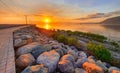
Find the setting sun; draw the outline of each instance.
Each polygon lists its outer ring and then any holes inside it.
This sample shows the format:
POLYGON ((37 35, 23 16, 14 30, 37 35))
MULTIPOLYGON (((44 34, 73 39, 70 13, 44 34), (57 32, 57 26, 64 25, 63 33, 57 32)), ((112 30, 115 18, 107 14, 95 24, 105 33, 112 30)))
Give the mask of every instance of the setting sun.
POLYGON ((50 21, 50 19, 49 18, 45 18, 44 21, 45 23, 49 23, 50 21))
POLYGON ((48 18, 45 18, 44 21, 45 25, 44 26, 45 29, 50 29, 50 25, 48 24, 52 21, 48 18))

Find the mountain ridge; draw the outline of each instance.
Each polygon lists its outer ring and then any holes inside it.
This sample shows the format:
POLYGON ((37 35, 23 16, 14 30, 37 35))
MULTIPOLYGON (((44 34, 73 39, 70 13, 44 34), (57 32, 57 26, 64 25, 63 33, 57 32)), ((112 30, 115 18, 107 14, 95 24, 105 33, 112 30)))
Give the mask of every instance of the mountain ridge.
POLYGON ((103 24, 120 24, 120 16, 115 17, 109 18, 101 22, 103 24))

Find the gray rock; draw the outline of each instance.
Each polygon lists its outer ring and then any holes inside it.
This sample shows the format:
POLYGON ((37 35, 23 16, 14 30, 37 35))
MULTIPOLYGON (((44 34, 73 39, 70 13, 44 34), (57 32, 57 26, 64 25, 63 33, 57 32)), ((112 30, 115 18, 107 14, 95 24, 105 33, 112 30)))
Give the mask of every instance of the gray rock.
POLYGON ((68 60, 61 60, 58 64, 58 70, 59 68, 60 72, 65 73, 74 73, 74 67, 72 63, 73 62, 71 62, 68 60))
POLYGON ((108 63, 104 62, 102 63, 108 68, 110 68, 112 66, 108 63))
POLYGON ((64 54, 67 54, 67 49, 63 48, 60 49, 62 50, 64 54))
POLYGON ((73 50, 67 45, 65 45, 65 48, 68 50, 73 50))
POLYGON ((56 53, 57 51, 61 57, 65 54, 64 53, 62 49, 55 49, 56 53))
POLYGON ((52 51, 42 53, 37 59, 37 63, 39 64, 43 64, 49 69, 49 73, 55 72, 54 71, 56 68, 57 64, 59 61, 60 56, 56 51, 52 50, 52 51))
POLYGON ((49 40, 48 43, 51 44, 55 45, 59 43, 58 42, 53 40, 49 40))
POLYGON ((58 48, 62 48, 61 45, 55 44, 57 45, 52 45, 52 48, 57 49, 58 48))
POLYGON ((95 64, 95 60, 90 58, 87 58, 88 62, 93 63, 95 64))
POLYGON ((45 49, 48 51, 52 50, 52 46, 50 44, 46 44, 43 46, 44 48, 45 49))
POLYGON ((42 46, 43 45, 39 46, 32 50, 31 53, 34 57, 36 60, 40 54, 46 51, 48 51, 42 46))
POLYGON ((67 60, 73 63, 75 62, 75 60, 73 56, 69 54, 64 55, 61 59, 62 60, 67 60))
POLYGON ((73 50, 68 50, 68 54, 70 54, 74 57, 75 61, 78 57, 77 53, 73 50))
POLYGON ((65 46, 64 43, 59 43, 63 48, 65 46))
POLYGON ((33 64, 35 61, 34 57, 29 53, 30 54, 24 54, 20 56, 16 59, 16 63, 17 67, 21 68, 22 69, 33 64))
POLYGON ((111 67, 108 69, 109 73, 120 73, 120 69, 116 67, 111 67))
POLYGON ((14 34, 14 39, 20 39, 21 37, 19 34, 15 33, 14 34))
POLYGON ((79 58, 76 63, 77 67, 80 68, 82 67, 83 63, 87 62, 87 58, 79 58))
POLYGON ((23 35, 20 37, 24 40, 26 40, 32 38, 32 36, 27 34, 28 35, 23 35))
POLYGON ((49 42, 52 46, 52 48, 57 49, 58 48, 62 48, 61 44, 60 44, 56 41, 49 41, 49 42))
POLYGON ((81 40, 79 40, 78 43, 82 45, 81 46, 82 50, 87 50, 86 46, 87 44, 87 43, 81 40))
POLYGON ((85 73, 84 69, 80 68, 75 68, 75 73, 85 73))
POLYGON ((42 65, 29 66, 22 71, 21 73, 48 73, 48 69, 45 67, 43 66, 45 65, 40 64, 42 65))
POLYGON ((85 54, 83 51, 79 51, 78 54, 78 58, 87 58, 86 52, 85 54))
POLYGON ((15 39, 14 42, 14 47, 20 47, 27 44, 27 40, 17 39, 15 39))
POLYGON ((19 48, 18 49, 16 53, 17 56, 19 56, 23 54, 26 54, 32 52, 33 49, 41 47, 40 46, 40 44, 36 42, 32 42, 34 43, 31 43, 27 45, 23 46, 19 48))
POLYGON ((74 47, 76 46, 70 46, 72 50, 75 50, 73 51, 78 52, 78 50, 74 47))
POLYGON ((95 57, 93 56, 88 56, 89 59, 95 59, 95 57))
POLYGON ((96 62, 97 65, 101 67, 104 71, 107 71, 108 69, 100 60, 96 62))

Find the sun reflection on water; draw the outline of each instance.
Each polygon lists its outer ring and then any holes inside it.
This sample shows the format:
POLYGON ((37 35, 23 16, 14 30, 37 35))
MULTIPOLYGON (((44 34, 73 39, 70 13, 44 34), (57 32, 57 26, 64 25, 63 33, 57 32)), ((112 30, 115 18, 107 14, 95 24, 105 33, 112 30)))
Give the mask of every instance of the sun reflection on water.
POLYGON ((46 29, 50 29, 50 25, 48 24, 49 23, 45 24, 44 28, 46 29))

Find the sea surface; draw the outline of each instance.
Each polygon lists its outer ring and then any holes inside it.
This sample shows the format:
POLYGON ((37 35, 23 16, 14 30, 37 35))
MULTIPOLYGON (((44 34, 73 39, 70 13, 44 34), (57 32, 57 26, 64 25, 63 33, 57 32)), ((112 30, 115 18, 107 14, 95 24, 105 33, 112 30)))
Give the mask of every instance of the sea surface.
MULTIPOLYGON (((120 25, 119 24, 117 25, 113 25, 115 24, 110 25, 106 24, 107 25, 103 24, 105 25, 101 24, 77 24, 66 23, 62 24, 46 24, 49 25, 50 29, 56 29, 67 30, 76 31, 89 32, 97 34, 100 34, 105 36, 113 40, 120 41, 120 25)), ((45 23, 44 25, 46 25, 45 23)))

